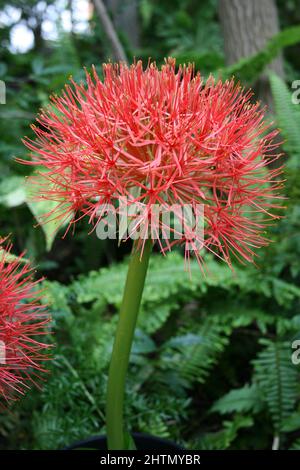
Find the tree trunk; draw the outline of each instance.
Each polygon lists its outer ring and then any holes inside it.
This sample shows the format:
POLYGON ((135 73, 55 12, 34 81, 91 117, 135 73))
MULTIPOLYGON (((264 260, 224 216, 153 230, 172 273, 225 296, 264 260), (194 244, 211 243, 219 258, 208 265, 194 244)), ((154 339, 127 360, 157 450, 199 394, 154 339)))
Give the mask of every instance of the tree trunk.
POLYGON ((113 21, 117 30, 123 32, 128 40, 130 48, 138 48, 140 45, 140 32, 139 23, 138 4, 138 0, 106 0, 107 5, 109 10, 113 16, 113 21))
MULTIPOLYGON (((229 65, 238 61, 242 58, 250 56, 256 53, 264 47, 269 39, 279 32, 278 15, 276 5, 274 0, 219 0, 219 13, 224 39, 224 46, 226 61, 229 65)), ((268 81, 266 75, 262 74, 254 86, 256 92, 263 103, 268 105, 271 111, 273 107, 273 101, 268 81)), ((284 76, 282 55, 280 54, 268 67, 282 77, 284 76)))
POLYGON ((111 46, 113 54, 115 60, 120 61, 127 62, 126 54, 122 44, 119 39, 117 32, 114 27, 113 23, 107 11, 105 4, 102 0, 93 0, 94 5, 103 28, 106 34, 111 46))

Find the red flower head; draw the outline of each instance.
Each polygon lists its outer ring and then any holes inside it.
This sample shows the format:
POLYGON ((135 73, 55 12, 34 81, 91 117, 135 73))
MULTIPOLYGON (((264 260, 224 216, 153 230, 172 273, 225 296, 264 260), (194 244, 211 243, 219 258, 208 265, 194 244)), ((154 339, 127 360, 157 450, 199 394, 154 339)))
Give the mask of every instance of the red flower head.
POLYGON ((24 394, 29 385, 36 383, 40 372, 46 372, 41 362, 49 358, 47 354, 48 345, 40 341, 41 336, 47 333, 46 327, 50 319, 46 309, 39 303, 42 291, 35 289, 39 282, 33 280, 33 270, 26 264, 22 264, 21 259, 11 260, 10 246, 7 251, 1 249, 0 254, 0 404, 2 405, 6 402, 17 398, 18 394, 24 394))
POLYGON ((254 253, 252 249, 268 243, 262 235, 267 221, 273 217, 269 212, 275 205, 270 199, 278 196, 277 191, 281 186, 278 176, 281 170, 265 168, 279 156, 274 154, 276 131, 269 131, 258 103, 251 103, 251 92, 246 92, 231 80, 223 82, 209 78, 205 83, 191 65, 175 68, 175 60, 169 59, 160 69, 150 62, 144 71, 140 61, 129 67, 124 64, 107 64, 103 66, 104 80, 100 80, 94 68, 92 75, 86 74, 87 84, 68 84, 60 97, 52 97, 52 105, 42 110, 33 129, 37 137, 34 141, 26 139, 26 144, 34 153, 30 164, 43 167, 43 174, 48 182, 41 190, 42 198, 58 201, 57 215, 63 218, 75 213, 72 224, 82 216, 88 216, 91 222, 98 224, 104 216, 108 203, 119 208, 119 198, 126 198, 126 208, 138 208, 139 215, 131 226, 130 236, 140 228, 158 242, 162 251, 178 244, 185 246, 187 252, 193 246, 199 260, 203 259, 198 250, 203 247, 230 263, 230 254, 251 261, 254 253), (154 216, 154 205, 159 205, 165 215, 175 212, 178 220, 182 219, 186 229, 183 234, 160 217, 157 230, 150 230, 150 221, 154 216), (195 229, 195 218, 182 215, 183 207, 189 207, 194 215, 199 207, 203 207, 203 231, 200 235, 195 229), (168 229, 172 232, 172 237, 164 236, 168 229))

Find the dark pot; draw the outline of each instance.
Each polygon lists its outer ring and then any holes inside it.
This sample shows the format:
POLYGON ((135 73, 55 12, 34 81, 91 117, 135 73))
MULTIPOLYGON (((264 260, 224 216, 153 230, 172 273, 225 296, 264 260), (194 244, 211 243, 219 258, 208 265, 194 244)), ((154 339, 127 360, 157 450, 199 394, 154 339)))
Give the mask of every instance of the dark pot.
MULTIPOLYGON (((171 452, 173 451, 184 450, 180 446, 168 440, 157 437, 139 433, 133 433, 132 435, 138 450, 162 450, 171 452)), ((86 449, 98 450, 107 451, 106 436, 95 436, 84 440, 76 442, 66 448, 66 450, 72 450, 81 448, 86 449)))

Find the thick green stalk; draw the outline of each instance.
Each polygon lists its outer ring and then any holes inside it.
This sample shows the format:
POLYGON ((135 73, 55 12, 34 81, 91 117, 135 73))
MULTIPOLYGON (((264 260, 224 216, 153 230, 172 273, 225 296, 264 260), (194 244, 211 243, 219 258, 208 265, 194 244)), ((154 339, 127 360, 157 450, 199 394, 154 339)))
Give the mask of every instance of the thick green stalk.
POLYGON ((126 377, 133 338, 144 286, 152 244, 151 240, 146 240, 142 257, 138 251, 133 249, 129 265, 126 282, 113 349, 109 371, 106 412, 107 436, 108 450, 124 450, 125 446, 123 416, 123 405, 124 401, 126 377))

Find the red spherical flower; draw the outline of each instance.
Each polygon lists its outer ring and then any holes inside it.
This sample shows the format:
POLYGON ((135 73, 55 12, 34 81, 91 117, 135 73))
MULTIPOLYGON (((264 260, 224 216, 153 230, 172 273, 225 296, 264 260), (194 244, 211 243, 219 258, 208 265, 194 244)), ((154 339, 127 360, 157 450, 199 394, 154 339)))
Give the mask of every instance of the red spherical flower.
POLYGON ((278 176, 282 170, 268 166, 279 156, 274 153, 276 131, 270 131, 259 104, 251 101, 252 92, 247 92, 232 80, 216 81, 211 77, 205 82, 192 65, 175 67, 175 60, 169 59, 160 69, 152 62, 144 70, 140 60, 131 66, 123 64, 104 64, 103 70, 104 77, 102 82, 95 71, 86 75, 86 83, 67 85, 60 97, 52 97, 52 104, 41 112, 34 127, 36 140, 26 139, 26 144, 33 152, 30 164, 42 167, 46 183, 41 189, 42 197, 58 202, 57 216, 63 219, 74 213, 73 223, 84 215, 97 225, 105 216, 108 205, 114 205, 121 215, 120 198, 126 199, 126 207, 136 209, 139 215, 130 215, 134 221, 128 233, 132 237, 139 228, 158 242, 162 251, 179 244, 185 246, 187 255, 193 247, 198 259, 202 260, 201 248, 205 248, 230 264, 230 254, 251 261, 255 250, 268 242, 263 235, 267 221, 274 218, 270 211, 276 206, 274 201, 281 186, 278 176), (159 206, 163 215, 175 215, 185 228, 182 233, 168 221, 168 217, 158 217, 158 225, 155 230, 149 229, 155 215, 154 206, 159 206), (195 213, 202 206, 203 231, 199 233, 195 229, 195 213), (181 210, 187 206, 194 216, 188 218, 181 210))
POLYGON ((22 262, 22 258, 11 259, 9 246, 6 251, 0 246, 0 370, 0 405, 4 404, 8 401, 15 400, 20 394, 24 394, 31 384, 38 384, 38 378, 45 369, 42 362, 50 357, 47 352, 49 345, 42 341, 42 336, 48 333, 47 328, 50 318, 46 308, 40 304, 41 296, 41 291, 38 287, 39 281, 33 280, 33 271, 27 263, 22 262))

